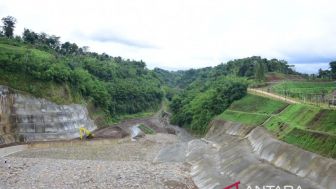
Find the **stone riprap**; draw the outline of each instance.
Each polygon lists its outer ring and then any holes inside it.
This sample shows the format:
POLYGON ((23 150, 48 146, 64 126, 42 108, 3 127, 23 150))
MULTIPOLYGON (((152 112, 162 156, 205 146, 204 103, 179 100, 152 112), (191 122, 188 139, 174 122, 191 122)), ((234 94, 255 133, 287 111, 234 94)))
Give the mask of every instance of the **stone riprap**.
POLYGON ((90 130, 97 129, 94 123, 89 117, 87 109, 83 106, 74 104, 72 105, 58 105, 47 100, 33 97, 11 89, 5 86, 0 86, 0 145, 5 144, 9 144, 15 142, 39 141, 48 140, 69 139, 79 137, 79 128, 82 126, 90 130))

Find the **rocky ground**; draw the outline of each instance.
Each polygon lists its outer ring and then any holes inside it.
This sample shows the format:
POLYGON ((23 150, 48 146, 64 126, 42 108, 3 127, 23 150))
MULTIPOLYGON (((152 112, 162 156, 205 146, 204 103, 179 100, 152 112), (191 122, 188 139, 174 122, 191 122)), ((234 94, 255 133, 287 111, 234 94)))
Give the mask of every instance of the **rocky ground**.
POLYGON ((120 139, 110 139, 115 141, 115 143, 93 145, 95 144, 85 145, 78 144, 70 146, 61 146, 56 147, 31 149, 13 154, 4 158, 0 159, 0 188, 196 188, 190 176, 190 165, 180 162, 170 162, 154 163, 153 161, 156 156, 163 147, 172 144, 177 143, 179 140, 176 135, 164 133, 159 133, 154 135, 148 135, 133 142, 128 137, 120 139))

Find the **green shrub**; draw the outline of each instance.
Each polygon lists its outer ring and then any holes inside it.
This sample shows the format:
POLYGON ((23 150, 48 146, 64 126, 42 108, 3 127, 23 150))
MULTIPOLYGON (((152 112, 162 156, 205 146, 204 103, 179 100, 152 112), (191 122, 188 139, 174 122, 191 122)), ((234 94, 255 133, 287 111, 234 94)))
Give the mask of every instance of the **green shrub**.
POLYGON ((140 123, 139 128, 146 134, 155 134, 156 133, 155 130, 152 129, 152 128, 145 126, 147 125, 141 124, 140 123))

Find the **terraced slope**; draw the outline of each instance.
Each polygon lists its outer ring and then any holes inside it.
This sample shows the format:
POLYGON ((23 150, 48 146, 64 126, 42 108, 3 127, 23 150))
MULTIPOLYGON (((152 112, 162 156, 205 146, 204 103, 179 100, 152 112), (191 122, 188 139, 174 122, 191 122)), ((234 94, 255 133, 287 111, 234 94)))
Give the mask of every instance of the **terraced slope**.
POLYGON ((78 128, 84 127, 90 130, 96 129, 96 126, 90 118, 87 110, 84 106, 76 104, 68 105, 58 105, 47 100, 33 97, 0 85, 0 145, 7 145, 11 143, 50 140, 69 139, 79 137, 78 128))
POLYGON ((217 115, 216 119, 242 123, 248 126, 262 126, 272 133, 273 135, 286 142, 300 147, 307 150, 329 157, 336 158, 336 111, 308 105, 296 104, 288 104, 284 102, 250 94, 242 99, 233 103, 228 109, 218 116, 217 115))

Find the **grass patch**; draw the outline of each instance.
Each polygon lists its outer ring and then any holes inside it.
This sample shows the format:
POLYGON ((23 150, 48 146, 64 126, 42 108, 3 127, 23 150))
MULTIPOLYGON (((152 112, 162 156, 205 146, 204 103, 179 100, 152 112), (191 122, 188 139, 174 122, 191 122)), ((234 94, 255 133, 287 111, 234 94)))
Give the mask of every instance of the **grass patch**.
POLYGON ((242 123, 244 124, 256 126, 262 124, 265 120, 269 118, 269 116, 267 115, 257 114, 245 112, 239 112, 227 110, 223 112, 223 113, 216 117, 216 119, 220 119, 229 121, 242 123))
POLYGON ((283 120, 276 116, 273 116, 270 120, 263 125, 267 130, 276 136, 279 137, 284 135, 293 129, 292 125, 283 121, 283 120))
POLYGON ((0 50, 2 55, 5 54, 12 55, 13 57, 17 56, 25 56, 23 55, 30 56, 34 56, 34 57, 42 60, 43 61, 48 61, 56 59, 54 55, 47 52, 43 51, 33 48, 26 46, 16 46, 5 44, 1 44, 0 42, 0 50), (13 52, 15 52, 15 55, 13 56, 13 52))
POLYGON ((315 94, 319 94, 323 91, 329 93, 335 90, 336 86, 334 82, 311 82, 293 81, 285 81, 287 82, 282 82, 272 86, 272 90, 273 90, 276 92, 280 93, 285 90, 291 93, 315 94))
POLYGON ((70 89, 69 85, 65 84, 58 84, 54 82, 50 81, 45 81, 37 80, 28 75, 9 72, 4 70, 0 69, 0 85, 5 85, 17 90, 29 93, 35 96, 35 97, 44 98, 58 104, 69 104, 76 103, 81 104, 84 102, 84 98, 78 93, 70 89))
POLYGON ((147 125, 141 124, 140 123, 139 128, 146 134, 155 134, 156 133, 155 130, 152 129, 152 128, 145 126, 147 125))
POLYGON ((306 105, 298 104, 291 104, 293 105, 289 105, 279 116, 279 118, 283 121, 287 123, 290 123, 291 126, 299 127, 303 128, 307 127, 308 123, 317 115, 320 110, 320 108, 306 105))
POLYGON ((114 116, 116 117, 111 118, 111 123, 116 124, 114 123, 118 123, 124 120, 130 119, 141 118, 153 116, 156 112, 158 110, 152 110, 154 111, 141 112, 133 114, 119 115, 114 116))
POLYGON ((236 101, 232 103, 229 109, 232 110, 247 112, 252 112, 268 114, 276 113, 280 111, 285 108, 287 104, 281 101, 274 100, 267 98, 259 96, 249 94, 240 100, 236 101))
POLYGON ((336 134, 336 111, 334 110, 329 110, 323 109, 319 111, 312 120, 308 123, 308 127, 311 129, 326 132, 336 134))
POLYGON ((296 128, 293 129, 293 130, 283 137, 281 139, 286 142, 292 144, 293 144, 309 151, 310 151, 323 155, 327 157, 336 158, 336 137, 334 136, 318 133, 316 133, 296 128))

